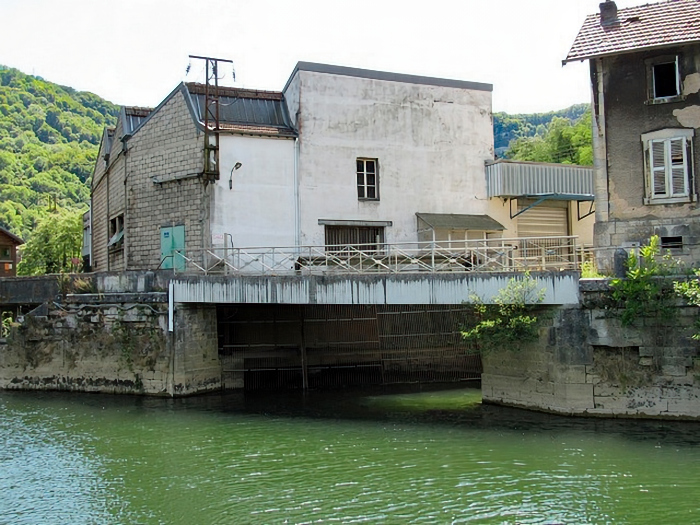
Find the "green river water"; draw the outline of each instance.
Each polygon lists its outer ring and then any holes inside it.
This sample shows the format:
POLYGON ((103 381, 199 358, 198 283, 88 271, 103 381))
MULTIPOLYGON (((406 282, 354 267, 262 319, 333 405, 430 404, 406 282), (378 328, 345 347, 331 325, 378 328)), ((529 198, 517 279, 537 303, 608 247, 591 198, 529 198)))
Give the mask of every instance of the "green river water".
POLYGON ((216 395, 175 400, 119 396, 48 393, 0 393, 0 524, 189 524, 274 523, 599 523, 662 524, 700 523, 700 423, 627 420, 581 420, 481 405, 478 389, 455 389, 409 393, 361 390, 338 392, 216 395))

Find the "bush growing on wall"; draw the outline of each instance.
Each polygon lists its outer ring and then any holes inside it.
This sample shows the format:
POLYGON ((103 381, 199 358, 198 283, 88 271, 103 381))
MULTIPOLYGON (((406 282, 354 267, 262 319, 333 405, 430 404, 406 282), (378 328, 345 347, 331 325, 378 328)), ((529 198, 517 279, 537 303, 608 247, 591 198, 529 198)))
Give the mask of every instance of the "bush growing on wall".
POLYGON ((527 273, 520 278, 512 277, 506 286, 500 290, 494 299, 494 304, 485 304, 481 298, 475 297, 472 311, 465 323, 462 330, 462 336, 468 341, 474 342, 482 353, 500 349, 519 349, 522 344, 534 341, 538 338, 538 317, 532 312, 544 299, 545 289, 539 289, 536 280, 527 273))
POLYGON ((640 247, 638 258, 633 252, 628 256, 626 278, 611 280, 610 284, 612 291, 611 295, 616 307, 620 309, 620 318, 623 326, 630 326, 640 319, 646 317, 655 317, 661 319, 667 319, 672 315, 674 298, 673 289, 668 279, 670 275, 677 274, 680 269, 680 263, 672 258, 669 253, 661 255, 660 238, 655 235, 650 238, 649 244, 640 247))

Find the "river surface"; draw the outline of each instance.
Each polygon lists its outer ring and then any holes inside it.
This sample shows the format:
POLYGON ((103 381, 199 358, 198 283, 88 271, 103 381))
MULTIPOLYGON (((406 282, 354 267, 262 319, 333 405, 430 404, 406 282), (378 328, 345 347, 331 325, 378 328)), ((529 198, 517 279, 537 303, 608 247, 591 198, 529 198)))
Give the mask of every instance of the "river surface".
POLYGON ((664 524, 700 523, 700 423, 623 420, 581 420, 481 405, 478 389, 411 392, 367 391, 217 395, 174 400, 119 396, 48 393, 0 393, 0 524, 189 524, 276 523, 597 523, 664 524))

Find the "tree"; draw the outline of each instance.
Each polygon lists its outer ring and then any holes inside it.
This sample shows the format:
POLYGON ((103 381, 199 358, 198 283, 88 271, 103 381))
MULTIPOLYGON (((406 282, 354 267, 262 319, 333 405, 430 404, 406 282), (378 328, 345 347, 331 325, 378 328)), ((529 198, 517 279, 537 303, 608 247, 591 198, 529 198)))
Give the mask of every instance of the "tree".
POLYGON ((584 165, 593 165, 591 110, 587 110, 575 124, 565 118, 553 117, 545 133, 527 137, 521 137, 512 141, 506 154, 508 158, 515 160, 584 165))
POLYGON ((38 275, 76 271, 79 265, 75 261, 80 261, 82 241, 82 219, 83 211, 76 211, 58 210, 40 220, 32 236, 22 248, 22 257, 17 269, 18 275, 38 275))

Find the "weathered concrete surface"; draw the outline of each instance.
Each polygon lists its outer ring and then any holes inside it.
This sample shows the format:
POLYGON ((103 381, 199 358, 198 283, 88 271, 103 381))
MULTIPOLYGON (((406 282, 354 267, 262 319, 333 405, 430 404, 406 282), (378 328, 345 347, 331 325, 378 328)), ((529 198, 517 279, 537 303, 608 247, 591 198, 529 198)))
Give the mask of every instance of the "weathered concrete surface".
POLYGON ((634 327, 622 327, 617 310, 606 307, 605 294, 607 282, 587 281, 582 287, 582 306, 573 308, 558 308, 542 328, 539 341, 525 346, 519 351, 505 350, 483 356, 482 394, 485 402, 507 405, 571 415, 700 419, 700 354, 697 342, 691 338, 698 313, 695 307, 678 306, 670 320, 643 319, 634 327))
MULTIPOLYGON (((487 303, 514 277, 521 278, 523 274, 505 273, 413 273, 409 274, 344 274, 281 276, 177 276, 173 279, 174 301, 184 303, 198 303, 319 304, 459 304, 473 301, 476 295, 487 303)), ((564 271, 560 272, 538 272, 530 274, 546 292, 543 304, 578 304, 578 272, 564 271)))
POLYGON ((175 312, 176 330, 174 334, 168 332, 168 317, 167 302, 163 293, 141 294, 91 294, 68 296, 62 301, 46 303, 16 323, 7 339, 0 342, 0 389, 54 390, 159 395, 184 395, 202 392, 220 387, 221 375, 216 342, 216 317, 205 307, 178 305, 175 312))

